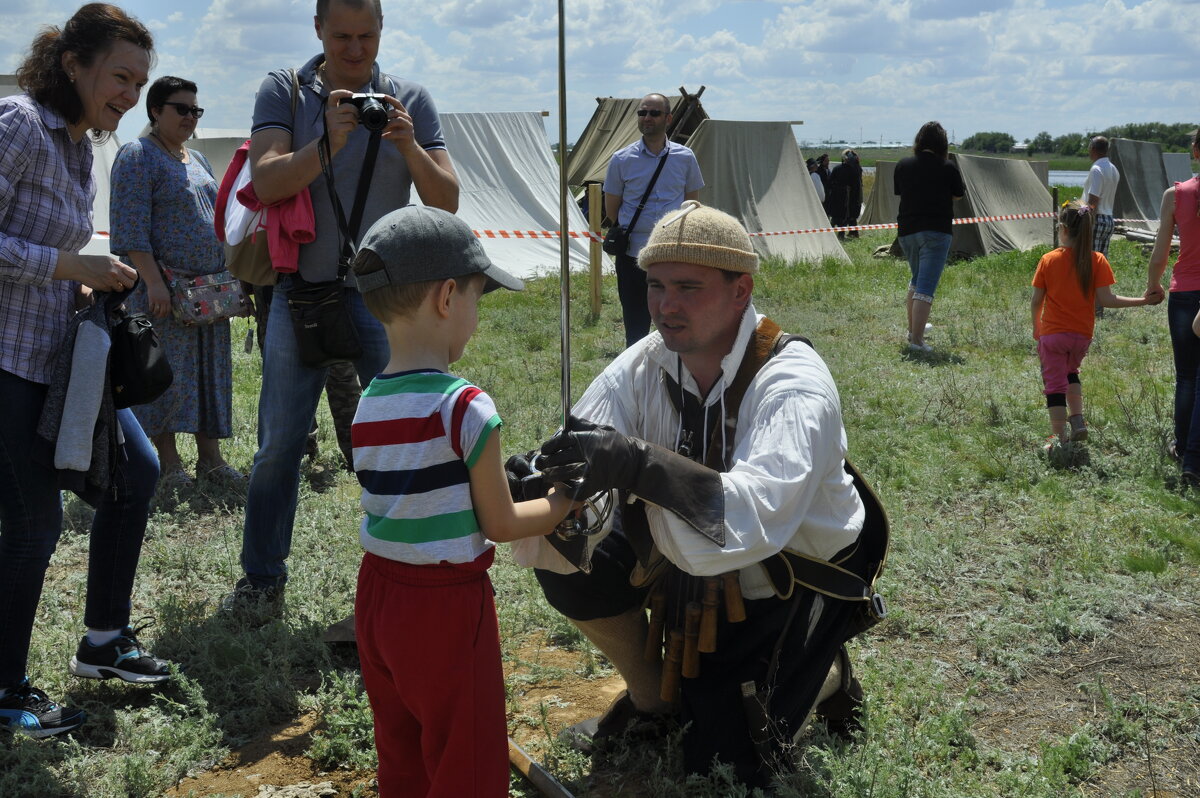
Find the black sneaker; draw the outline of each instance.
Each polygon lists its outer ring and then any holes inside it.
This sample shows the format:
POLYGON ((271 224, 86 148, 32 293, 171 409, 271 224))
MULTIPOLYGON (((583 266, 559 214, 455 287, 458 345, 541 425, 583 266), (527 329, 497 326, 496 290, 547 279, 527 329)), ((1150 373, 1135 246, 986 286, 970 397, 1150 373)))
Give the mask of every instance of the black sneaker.
POLYGON ((143 684, 158 684, 170 679, 169 662, 154 657, 142 647, 136 636, 136 630, 126 626, 117 637, 103 645, 93 646, 85 635, 70 662, 69 671, 79 677, 101 679, 118 678, 130 683, 143 684))
POLYGON ((283 587, 261 587, 254 584, 244 576, 236 582, 234 590, 223 598, 220 604, 220 613, 248 621, 263 623, 281 616, 283 607, 283 587))
POLYGON ((71 731, 82 725, 87 715, 81 710, 62 706, 52 701, 40 690, 32 687, 27 679, 0 699, 0 727, 36 738, 42 738, 71 731))

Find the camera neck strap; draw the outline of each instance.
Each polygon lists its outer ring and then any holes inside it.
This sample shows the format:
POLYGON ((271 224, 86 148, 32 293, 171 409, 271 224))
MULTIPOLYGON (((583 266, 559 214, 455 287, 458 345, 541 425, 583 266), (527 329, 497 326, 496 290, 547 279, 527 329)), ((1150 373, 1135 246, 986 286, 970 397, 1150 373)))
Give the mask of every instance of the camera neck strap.
POLYGON ((349 221, 347 222, 342 204, 335 188, 328 137, 327 127, 318 147, 322 170, 338 224, 339 238, 341 243, 338 267, 338 280, 344 279, 357 249, 357 238, 381 141, 381 130, 371 131, 356 190, 356 194, 349 221))

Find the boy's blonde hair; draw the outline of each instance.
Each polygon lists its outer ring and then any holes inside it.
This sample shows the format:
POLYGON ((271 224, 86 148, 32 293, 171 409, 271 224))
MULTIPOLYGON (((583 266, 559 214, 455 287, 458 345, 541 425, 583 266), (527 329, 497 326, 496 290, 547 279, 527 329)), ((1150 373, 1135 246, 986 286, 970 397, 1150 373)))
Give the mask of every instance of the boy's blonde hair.
MULTIPOLYGON (((410 283, 390 284, 362 294, 363 301, 369 312, 381 322, 388 322, 398 317, 411 316, 419 307, 429 293, 442 280, 429 280, 410 283)), ((368 250, 360 250, 353 265, 355 275, 370 274, 384 269, 384 262, 375 252, 368 250)))
MULTIPOLYGON (((488 277, 483 273, 474 273, 455 278, 444 278, 408 283, 390 284, 362 294, 363 300, 369 312, 380 321, 386 323, 394 319, 412 316, 433 290, 447 279, 454 279, 459 286, 466 288, 476 281, 485 282, 488 277)), ((383 269, 385 265, 380 257, 370 250, 361 250, 357 256, 353 266, 356 275, 367 274, 383 269)))

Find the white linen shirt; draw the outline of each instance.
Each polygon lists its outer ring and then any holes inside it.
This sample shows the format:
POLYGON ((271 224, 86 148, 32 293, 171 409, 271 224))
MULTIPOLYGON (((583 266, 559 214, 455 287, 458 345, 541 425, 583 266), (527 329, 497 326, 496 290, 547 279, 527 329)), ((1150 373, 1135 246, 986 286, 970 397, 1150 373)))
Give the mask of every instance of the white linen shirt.
MULTIPOLYGON (((784 548, 827 559, 856 540, 863 526, 866 509, 843 466, 847 445, 836 386, 825 364, 812 348, 797 341, 769 360, 752 380, 740 405, 730 468, 720 475, 724 492, 726 546, 719 548, 671 511, 647 503, 647 518, 656 547, 681 570, 702 577, 740 569, 741 590, 746 598, 757 599, 774 595, 760 562, 784 548)), ((617 357, 592 383, 571 412, 577 416, 672 450, 676 448, 681 423, 668 395, 662 372, 682 377, 682 388, 698 396, 695 380, 655 331, 617 357)), ((710 391, 706 406, 711 413, 723 413, 723 392, 734 377, 760 318, 751 305, 746 311, 730 354, 722 362, 723 380, 710 391)), ((575 569, 540 537, 514 543, 513 553, 518 563, 566 573, 575 569)))
POLYGON ((1114 207, 1115 196, 1120 177, 1118 170, 1108 157, 1102 157, 1093 162, 1086 179, 1081 197, 1081 203, 1088 204, 1089 194, 1096 195, 1099 199, 1096 210, 1097 214, 1112 216, 1114 207))

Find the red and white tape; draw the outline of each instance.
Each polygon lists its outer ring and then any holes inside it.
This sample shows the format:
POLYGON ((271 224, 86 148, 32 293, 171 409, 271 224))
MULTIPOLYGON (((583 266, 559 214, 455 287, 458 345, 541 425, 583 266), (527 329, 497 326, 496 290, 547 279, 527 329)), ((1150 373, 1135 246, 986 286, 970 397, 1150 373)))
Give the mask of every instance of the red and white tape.
MULTIPOLYGON (((853 231, 886 230, 899 228, 896 223, 884 223, 836 227, 823 227, 781 231, 768 231, 748 233, 753 237, 783 236, 822 233, 841 233, 853 231)), ((518 239, 558 239, 559 231, 511 230, 495 230, 486 229, 472 231, 479 239, 518 239)), ((1051 211, 1047 212, 1012 214, 964 218, 955 218, 952 223, 956 225, 984 223, 1001 221, 1056 218, 1057 214, 1051 211)), ((590 231, 567 231, 568 237, 579 240, 603 241, 603 235, 590 231)), ((1147 224, 1157 224, 1158 220, 1127 218, 1115 218, 1115 222, 1147 224)), ((92 238, 109 239, 109 233, 105 231, 97 231, 92 238)))

